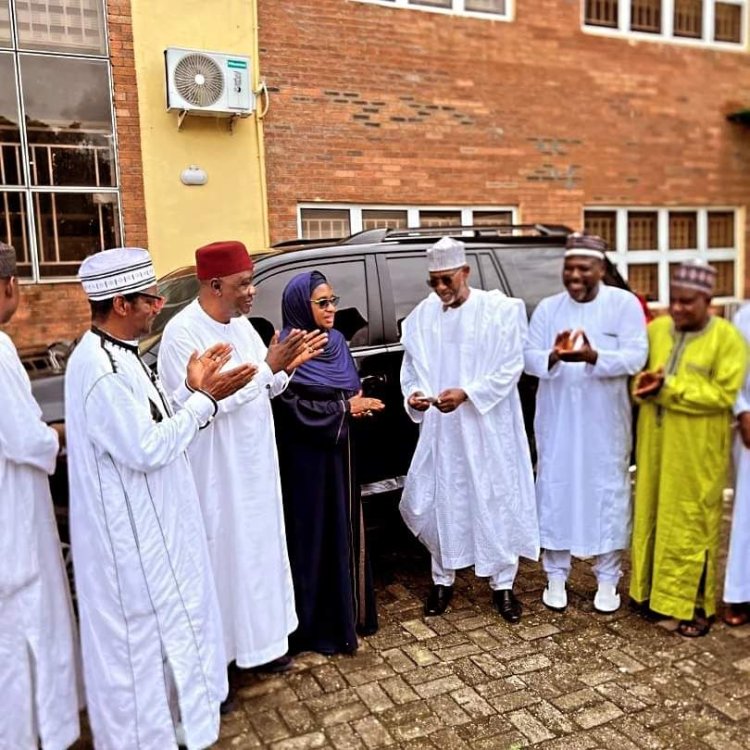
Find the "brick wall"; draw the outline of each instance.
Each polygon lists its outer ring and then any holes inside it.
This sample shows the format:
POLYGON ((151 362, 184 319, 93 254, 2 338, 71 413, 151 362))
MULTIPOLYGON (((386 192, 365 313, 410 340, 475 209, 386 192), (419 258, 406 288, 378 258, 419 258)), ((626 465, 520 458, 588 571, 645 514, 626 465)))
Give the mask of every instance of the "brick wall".
MULTIPOLYGON (((128 245, 147 246, 147 234, 142 175, 138 103, 133 53, 133 41, 130 17, 130 0, 108 0, 107 7, 109 39, 112 64, 122 205, 125 241, 128 245)), ((76 337, 89 327, 89 307, 78 283, 23 284, 21 305, 11 324, 3 328, 19 347, 33 346, 76 337)))
POLYGON ((516 21, 508 23, 335 0, 259 0, 261 72, 271 90, 271 107, 264 123, 272 242, 296 236, 296 203, 315 200, 366 203, 519 205, 523 220, 559 222, 580 227, 583 205, 746 205, 750 200, 750 130, 726 121, 725 114, 750 101, 750 70, 746 54, 654 42, 635 42, 581 32, 581 0, 516 0, 516 21))

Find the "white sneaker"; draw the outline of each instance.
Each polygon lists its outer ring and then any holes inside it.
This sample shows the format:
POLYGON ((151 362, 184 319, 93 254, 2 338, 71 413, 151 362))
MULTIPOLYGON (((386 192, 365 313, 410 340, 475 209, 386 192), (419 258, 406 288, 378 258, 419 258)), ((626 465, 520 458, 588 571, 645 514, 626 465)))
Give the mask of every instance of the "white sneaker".
POLYGON ((547 587, 543 590, 542 599, 544 605, 550 609, 557 611, 564 611, 567 606, 567 602, 566 581, 561 578, 555 578, 553 579, 548 579, 547 587))
POLYGON ((616 584, 609 582, 599 582, 598 589, 594 599, 594 607, 597 612, 604 613, 612 613, 619 609, 621 604, 621 600, 616 584))

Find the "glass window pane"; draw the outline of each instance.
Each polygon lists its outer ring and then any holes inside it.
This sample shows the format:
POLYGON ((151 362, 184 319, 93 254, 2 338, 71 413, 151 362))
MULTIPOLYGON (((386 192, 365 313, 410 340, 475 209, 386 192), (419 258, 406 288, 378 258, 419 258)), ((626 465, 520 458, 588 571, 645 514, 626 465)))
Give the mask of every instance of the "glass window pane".
POLYGON ((506 14, 506 4, 505 0, 465 0, 465 10, 470 11, 482 12, 500 14, 506 14))
POLYGON ((733 249, 735 244, 734 219, 734 212, 730 211, 720 212, 712 212, 708 212, 708 248, 716 248, 733 249))
POLYGON ((461 226, 461 211, 428 211, 419 211, 420 227, 436 227, 461 226))
POLYGON ((29 245, 26 198, 24 194, 19 192, 0 192, 0 240, 15 247, 17 255, 19 278, 32 278, 31 252, 29 245))
POLYGON ((714 296, 719 297, 735 297, 735 282, 734 261, 714 261, 710 264, 717 269, 717 274, 714 296))
POLYGON ((618 24, 618 0, 586 0, 585 5, 585 24, 590 25, 601 26, 613 28, 617 28, 618 24))
MULTIPOLYGON (((512 211, 473 211, 472 216, 472 224, 475 226, 486 226, 491 227, 511 225, 513 222, 513 216, 512 211)), ((510 230, 506 230, 506 233, 510 233, 510 230)))
POLYGON ((669 212, 669 249, 688 249, 693 250, 697 249, 697 216, 696 212, 669 212))
POLYGON ((348 237, 351 233, 350 226, 349 209, 301 209, 301 219, 302 237, 310 239, 324 239, 348 237))
POLYGON ((0 185, 23 185, 22 155, 20 142, 19 121, 17 102, 17 92, 13 58, 10 54, 1 54, 0 59, 0 185))
POLYGON ((394 229, 404 229, 408 227, 407 218, 407 211, 403 210, 390 210, 366 209, 362 211, 362 222, 364 230, 383 228, 394 229))
POLYGON ((640 294, 648 301, 653 302, 658 301, 659 297, 658 288, 658 264, 632 264, 628 266, 628 283, 631 289, 640 294))
POLYGON ((82 260, 93 252, 120 245, 119 216, 116 193, 38 193, 33 195, 37 216, 37 239, 39 251, 40 273, 42 278, 66 277, 75 275, 82 260))
POLYGON ((116 186, 109 76, 106 62, 22 55, 20 59, 31 167, 33 185, 109 187, 116 186))
POLYGON ((739 4, 720 2, 716 2, 715 9, 714 37, 715 41, 741 43, 742 14, 744 6, 739 4))
POLYGON ((657 237, 657 212, 628 212, 628 250, 655 250, 658 248, 657 237))
POLYGON ((636 31, 650 33, 661 33, 661 0, 632 0, 631 11, 631 30, 636 31))
POLYGON ((19 48, 70 52, 88 54, 106 54, 106 40, 104 14, 102 0, 16 0, 15 4, 19 42, 19 48))
POLYGON ((602 238, 606 243, 609 250, 616 250, 616 211, 584 211, 584 232, 588 234, 593 234, 602 238))
POLYGON ((451 8, 452 6, 453 0, 408 0, 408 4, 418 6, 426 6, 444 8, 451 8))
POLYGON ((11 39, 10 14, 7 0, 0 0, 0 46, 7 47, 11 47, 11 39))
POLYGON ((675 36, 694 38, 702 38, 702 32, 703 6, 703 0, 674 0, 674 8, 673 31, 675 36))

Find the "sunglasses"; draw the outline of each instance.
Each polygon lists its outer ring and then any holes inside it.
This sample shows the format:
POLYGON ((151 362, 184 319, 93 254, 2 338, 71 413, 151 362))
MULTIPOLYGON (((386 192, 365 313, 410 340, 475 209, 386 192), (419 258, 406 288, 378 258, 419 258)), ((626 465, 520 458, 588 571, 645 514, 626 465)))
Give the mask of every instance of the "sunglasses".
POLYGON ((133 295, 134 298, 139 297, 143 298, 153 307, 158 311, 162 309, 165 303, 166 299, 163 295, 155 295, 143 292, 138 292, 133 295))
POLYGON ((329 306, 336 307, 339 301, 340 301, 340 297, 335 295, 328 298, 322 298, 314 300, 310 300, 312 304, 317 306, 319 309, 323 310, 329 306))
POLYGON ((436 276, 431 276, 426 282, 428 286, 434 289, 441 284, 450 287, 453 283, 456 276, 463 268, 457 268, 453 273, 436 276))

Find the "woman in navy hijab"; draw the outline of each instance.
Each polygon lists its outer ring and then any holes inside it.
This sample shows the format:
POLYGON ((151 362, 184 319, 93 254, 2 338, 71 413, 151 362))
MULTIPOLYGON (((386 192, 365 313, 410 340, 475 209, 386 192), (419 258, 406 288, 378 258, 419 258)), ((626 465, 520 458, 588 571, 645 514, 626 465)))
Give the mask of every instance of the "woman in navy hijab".
POLYGON ((367 418, 384 407, 380 400, 361 396, 360 380, 344 336, 332 327, 338 300, 324 275, 316 271, 298 274, 287 285, 282 296, 283 339, 291 329, 327 331, 329 340, 322 354, 297 368, 286 390, 274 400, 274 405, 288 547, 294 585, 299 627, 290 638, 290 653, 311 650, 324 654, 353 653, 357 648, 357 632, 364 635, 375 633, 377 626, 374 592, 366 553, 359 488, 354 472, 349 427, 350 418, 367 418))

